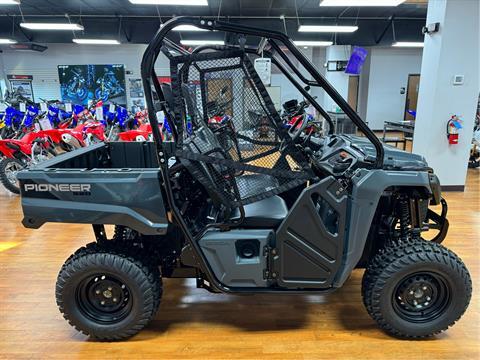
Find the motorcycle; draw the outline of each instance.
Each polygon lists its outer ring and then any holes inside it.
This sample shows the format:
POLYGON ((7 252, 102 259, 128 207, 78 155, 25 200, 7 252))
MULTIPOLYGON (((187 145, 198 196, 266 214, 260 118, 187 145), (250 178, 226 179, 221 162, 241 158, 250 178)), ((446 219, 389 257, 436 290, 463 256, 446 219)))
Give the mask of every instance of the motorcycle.
POLYGON ((101 78, 97 79, 96 83, 100 86, 95 89, 95 97, 104 101, 106 101, 110 98, 118 96, 124 93, 124 88, 120 84, 113 73, 107 71, 101 78))
POLYGON ((284 111, 282 115, 282 119, 284 123, 284 128, 291 132, 295 130, 299 130, 301 126, 304 127, 303 132, 303 136, 305 137, 305 141, 308 141, 312 136, 321 134, 321 122, 316 120, 313 115, 307 113, 306 110, 310 105, 306 100, 302 101, 298 104, 298 100, 294 99, 289 101, 288 101, 283 104, 284 111))
POLYGON ((80 100, 85 100, 88 94, 88 90, 86 84, 86 80, 82 73, 72 70, 73 76, 71 80, 65 85, 65 90, 67 97, 72 99, 77 98, 80 100))
POLYGON ((16 177, 18 172, 26 168, 39 163, 52 157, 57 155, 54 148, 54 145, 49 137, 42 131, 33 131, 26 134, 21 139, 4 139, 0 140, 0 154, 4 157, 0 164, 0 181, 7 189, 13 193, 19 194, 20 191, 16 177))

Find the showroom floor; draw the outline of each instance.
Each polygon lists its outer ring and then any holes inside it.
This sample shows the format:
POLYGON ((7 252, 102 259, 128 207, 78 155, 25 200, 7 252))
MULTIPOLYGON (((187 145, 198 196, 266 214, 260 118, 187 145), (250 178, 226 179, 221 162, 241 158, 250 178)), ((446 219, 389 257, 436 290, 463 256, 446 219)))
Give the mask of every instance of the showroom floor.
POLYGON ((343 288, 329 296, 233 296, 213 294, 195 288, 193 281, 165 280, 164 298, 156 320, 137 336, 122 344, 93 342, 75 331, 62 318, 54 301, 54 287, 56 276, 63 262, 72 252, 92 239, 90 226, 55 224, 48 224, 36 231, 24 229, 20 222, 22 217, 19 198, 6 193, 4 189, 0 189, 0 218, 2 233, 0 240, 0 358, 106 358, 110 359, 131 357, 140 358, 258 358, 265 357, 281 359, 297 358, 408 359, 478 359, 480 355, 480 299, 478 290, 480 273, 480 174, 470 170, 466 191, 445 193, 445 197, 449 203, 450 235, 444 243, 463 259, 470 270, 474 283, 474 292, 471 305, 459 323, 447 332, 430 341, 401 341, 385 335, 368 316, 362 304, 360 293, 361 270, 356 271, 343 288))

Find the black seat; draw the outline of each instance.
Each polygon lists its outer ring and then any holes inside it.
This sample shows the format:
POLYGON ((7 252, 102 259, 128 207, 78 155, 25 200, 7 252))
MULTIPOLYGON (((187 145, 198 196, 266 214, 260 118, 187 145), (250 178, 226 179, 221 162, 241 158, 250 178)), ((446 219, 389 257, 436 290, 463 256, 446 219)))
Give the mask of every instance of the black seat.
MULTIPOLYGON (((277 228, 283 220, 288 215, 288 209, 284 200, 279 196, 273 196, 266 199, 253 203, 244 206, 245 216, 244 220, 241 225, 241 227, 248 228, 277 228)), ((237 220, 240 216, 239 210, 236 209, 232 218, 232 220, 237 220)))

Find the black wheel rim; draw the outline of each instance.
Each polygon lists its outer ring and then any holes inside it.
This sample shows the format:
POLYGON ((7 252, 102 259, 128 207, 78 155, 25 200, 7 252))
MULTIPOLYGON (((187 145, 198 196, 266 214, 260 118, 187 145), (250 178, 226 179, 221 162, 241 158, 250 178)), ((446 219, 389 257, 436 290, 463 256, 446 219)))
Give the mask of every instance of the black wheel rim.
POLYGON ((78 286, 76 297, 77 304, 80 310, 85 316, 98 323, 107 324, 111 324, 119 322, 128 316, 132 308, 132 304, 131 293, 127 285, 115 276, 105 273, 101 273, 86 277, 78 286))
POLYGON ((452 290, 450 285, 443 275, 432 272, 419 272, 409 275, 402 279, 396 287, 393 296, 393 307, 398 316, 407 321, 417 323, 425 323, 436 319, 444 314, 451 302, 452 294, 452 290))

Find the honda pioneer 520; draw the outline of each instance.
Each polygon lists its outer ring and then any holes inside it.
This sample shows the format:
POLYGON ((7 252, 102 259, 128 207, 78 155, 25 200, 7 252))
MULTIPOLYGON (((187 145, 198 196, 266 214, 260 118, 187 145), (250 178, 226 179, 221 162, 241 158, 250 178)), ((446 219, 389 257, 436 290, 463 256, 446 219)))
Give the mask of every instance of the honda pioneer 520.
POLYGON ((92 223, 96 241, 81 248, 68 258, 60 271, 56 287, 56 301, 66 320, 80 331, 94 338, 108 340, 124 339, 138 332, 156 315, 162 293, 162 278, 195 278, 198 286, 210 291, 238 294, 277 293, 328 293, 342 286, 356 267, 366 268, 362 285, 363 301, 370 316, 387 332, 399 337, 422 338, 441 332, 457 321, 467 308, 471 295, 471 279, 463 262, 452 252, 440 244, 447 234, 447 204, 441 196, 439 181, 422 157, 385 146, 285 34, 231 23, 182 17, 172 19, 161 27, 144 54, 141 70, 154 142, 102 143, 61 155, 19 174, 25 227, 37 228, 46 222, 92 223), (313 117, 297 112, 294 120, 281 117, 254 66, 255 58, 269 58, 277 73, 285 77, 317 114, 316 120, 323 122, 322 131, 306 131, 313 117), (230 45, 198 47, 192 51, 182 48, 166 37, 174 27, 187 24, 211 31, 224 31, 230 45), (336 134, 333 121, 310 93, 323 90, 345 113, 357 127, 359 136, 336 134), (169 60, 171 84, 160 84, 153 65, 160 55, 169 60), (163 142, 156 114, 162 110, 175 141, 163 142), (107 240, 104 224, 116 225, 114 237, 107 240), (429 210, 429 205, 441 205, 441 214, 429 210), (221 105, 221 112, 210 110, 221 105))

